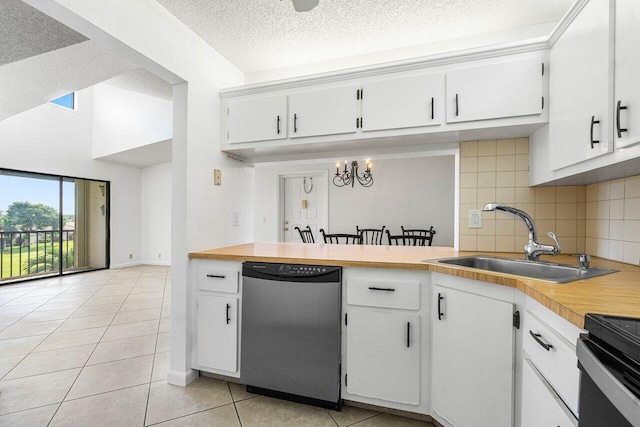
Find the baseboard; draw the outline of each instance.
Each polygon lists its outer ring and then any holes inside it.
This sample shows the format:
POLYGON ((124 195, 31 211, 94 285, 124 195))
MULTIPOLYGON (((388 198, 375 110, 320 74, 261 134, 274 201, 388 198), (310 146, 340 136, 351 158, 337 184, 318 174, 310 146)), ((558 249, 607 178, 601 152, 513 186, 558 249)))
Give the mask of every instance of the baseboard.
POLYGON ((199 378, 199 371, 191 369, 190 368, 187 372, 183 372, 175 371, 170 370, 167 375, 167 382, 170 384, 184 387, 199 378))
POLYGON ((171 262, 165 262, 147 261, 143 261, 140 263, 145 265, 162 266, 171 266, 171 262))
POLYGON ((112 269, 116 269, 129 267, 136 266, 143 264, 143 263, 139 261, 135 261, 135 262, 126 263, 118 264, 111 264, 109 268, 112 269))

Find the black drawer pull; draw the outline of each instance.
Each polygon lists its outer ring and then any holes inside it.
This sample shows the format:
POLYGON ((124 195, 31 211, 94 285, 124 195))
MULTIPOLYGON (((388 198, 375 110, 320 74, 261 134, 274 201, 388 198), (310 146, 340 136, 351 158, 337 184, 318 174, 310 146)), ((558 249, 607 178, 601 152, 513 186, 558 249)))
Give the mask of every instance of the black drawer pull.
POLYGON ((550 351, 551 348, 553 348, 553 345, 543 342, 540 338, 541 338, 541 334, 537 334, 530 330, 530 334, 536 342, 542 346, 545 350, 550 351))
POLYGON ((207 274, 207 276, 205 277, 214 278, 224 279, 227 277, 223 275, 207 274))
POLYGON ((591 149, 595 148, 594 147, 594 144, 597 144, 601 141, 597 140, 594 140, 593 138, 594 128, 594 124, 599 124, 600 122, 599 120, 595 120, 595 116, 592 116, 591 120, 590 131, 590 141, 591 149))
POLYGON ((438 320, 442 320, 442 317, 444 314, 441 309, 441 303, 444 298, 439 292, 438 295, 438 320))
POLYGON ((455 116, 457 117, 459 114, 459 105, 458 94, 456 94, 455 97, 455 116))
POLYGON ((297 133, 297 114, 294 114, 294 133, 297 133))
POLYGON ((393 288, 386 288, 372 287, 367 288, 370 290, 381 291, 383 291, 392 292, 396 290, 393 288))
POLYGON ((621 101, 620 99, 617 103, 616 114, 616 125, 618 138, 622 138, 622 133, 629 131, 625 128, 621 128, 620 119, 620 111, 622 110, 626 110, 628 106, 623 106, 621 105, 621 101))
POLYGON ((410 322, 407 322, 407 348, 410 348, 410 322))
POLYGON ((431 100, 431 118, 433 121, 434 117, 434 97, 432 97, 431 100))
POLYGON ((277 119, 277 134, 280 134, 280 117, 278 114, 277 119))
POLYGON ((226 304, 226 324, 229 324, 230 320, 231 320, 229 316, 230 304, 226 304))

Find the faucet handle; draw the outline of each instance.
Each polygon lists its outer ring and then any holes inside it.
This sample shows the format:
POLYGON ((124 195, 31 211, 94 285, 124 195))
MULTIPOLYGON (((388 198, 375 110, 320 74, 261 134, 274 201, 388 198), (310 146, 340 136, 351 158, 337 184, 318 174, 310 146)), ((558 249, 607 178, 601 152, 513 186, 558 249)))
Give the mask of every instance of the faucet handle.
POLYGON ((572 254, 572 256, 574 256, 578 258, 578 262, 580 270, 581 269, 588 269, 591 258, 589 254, 581 253, 579 254, 572 254))
POLYGON ((552 239, 553 239, 556 245, 553 255, 556 255, 561 252, 561 245, 560 245, 556 236, 552 231, 550 231, 546 234, 552 239))

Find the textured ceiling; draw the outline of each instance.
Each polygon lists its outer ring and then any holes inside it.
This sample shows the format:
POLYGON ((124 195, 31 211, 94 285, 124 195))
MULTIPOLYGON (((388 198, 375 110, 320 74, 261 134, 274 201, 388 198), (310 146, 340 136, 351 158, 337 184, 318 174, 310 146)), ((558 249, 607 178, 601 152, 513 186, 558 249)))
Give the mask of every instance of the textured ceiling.
POLYGON ((160 78, 142 68, 138 68, 131 71, 104 82, 106 84, 123 89, 140 93, 162 99, 172 101, 172 85, 160 78))
POLYGON ((441 41, 511 30, 545 23, 558 22, 575 0, 320 0, 319 6, 309 12, 297 14, 289 0, 156 0, 245 73, 252 73, 391 50, 441 41))
POLYGON ((0 40, 2 44, 0 51, 0 65, 3 65, 82 42, 87 40, 85 37, 19 0, 0 0, 0 40))

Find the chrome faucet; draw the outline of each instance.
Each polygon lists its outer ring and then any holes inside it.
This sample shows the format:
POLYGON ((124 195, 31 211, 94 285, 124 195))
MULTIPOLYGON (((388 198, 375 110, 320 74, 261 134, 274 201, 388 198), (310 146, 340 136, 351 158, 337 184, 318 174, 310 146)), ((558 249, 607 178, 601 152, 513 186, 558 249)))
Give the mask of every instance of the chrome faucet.
POLYGON ((528 243, 524 246, 525 256, 528 261, 535 261, 539 260, 540 255, 545 254, 554 256, 561 252, 561 248, 556 236, 553 232, 549 231, 547 235, 552 238, 557 246, 548 245, 544 245, 537 242, 537 233, 534 221, 527 213, 519 209, 509 206, 497 203, 489 203, 484 206, 482 210, 485 211, 502 211, 510 214, 522 220, 525 224, 528 230, 528 243))

